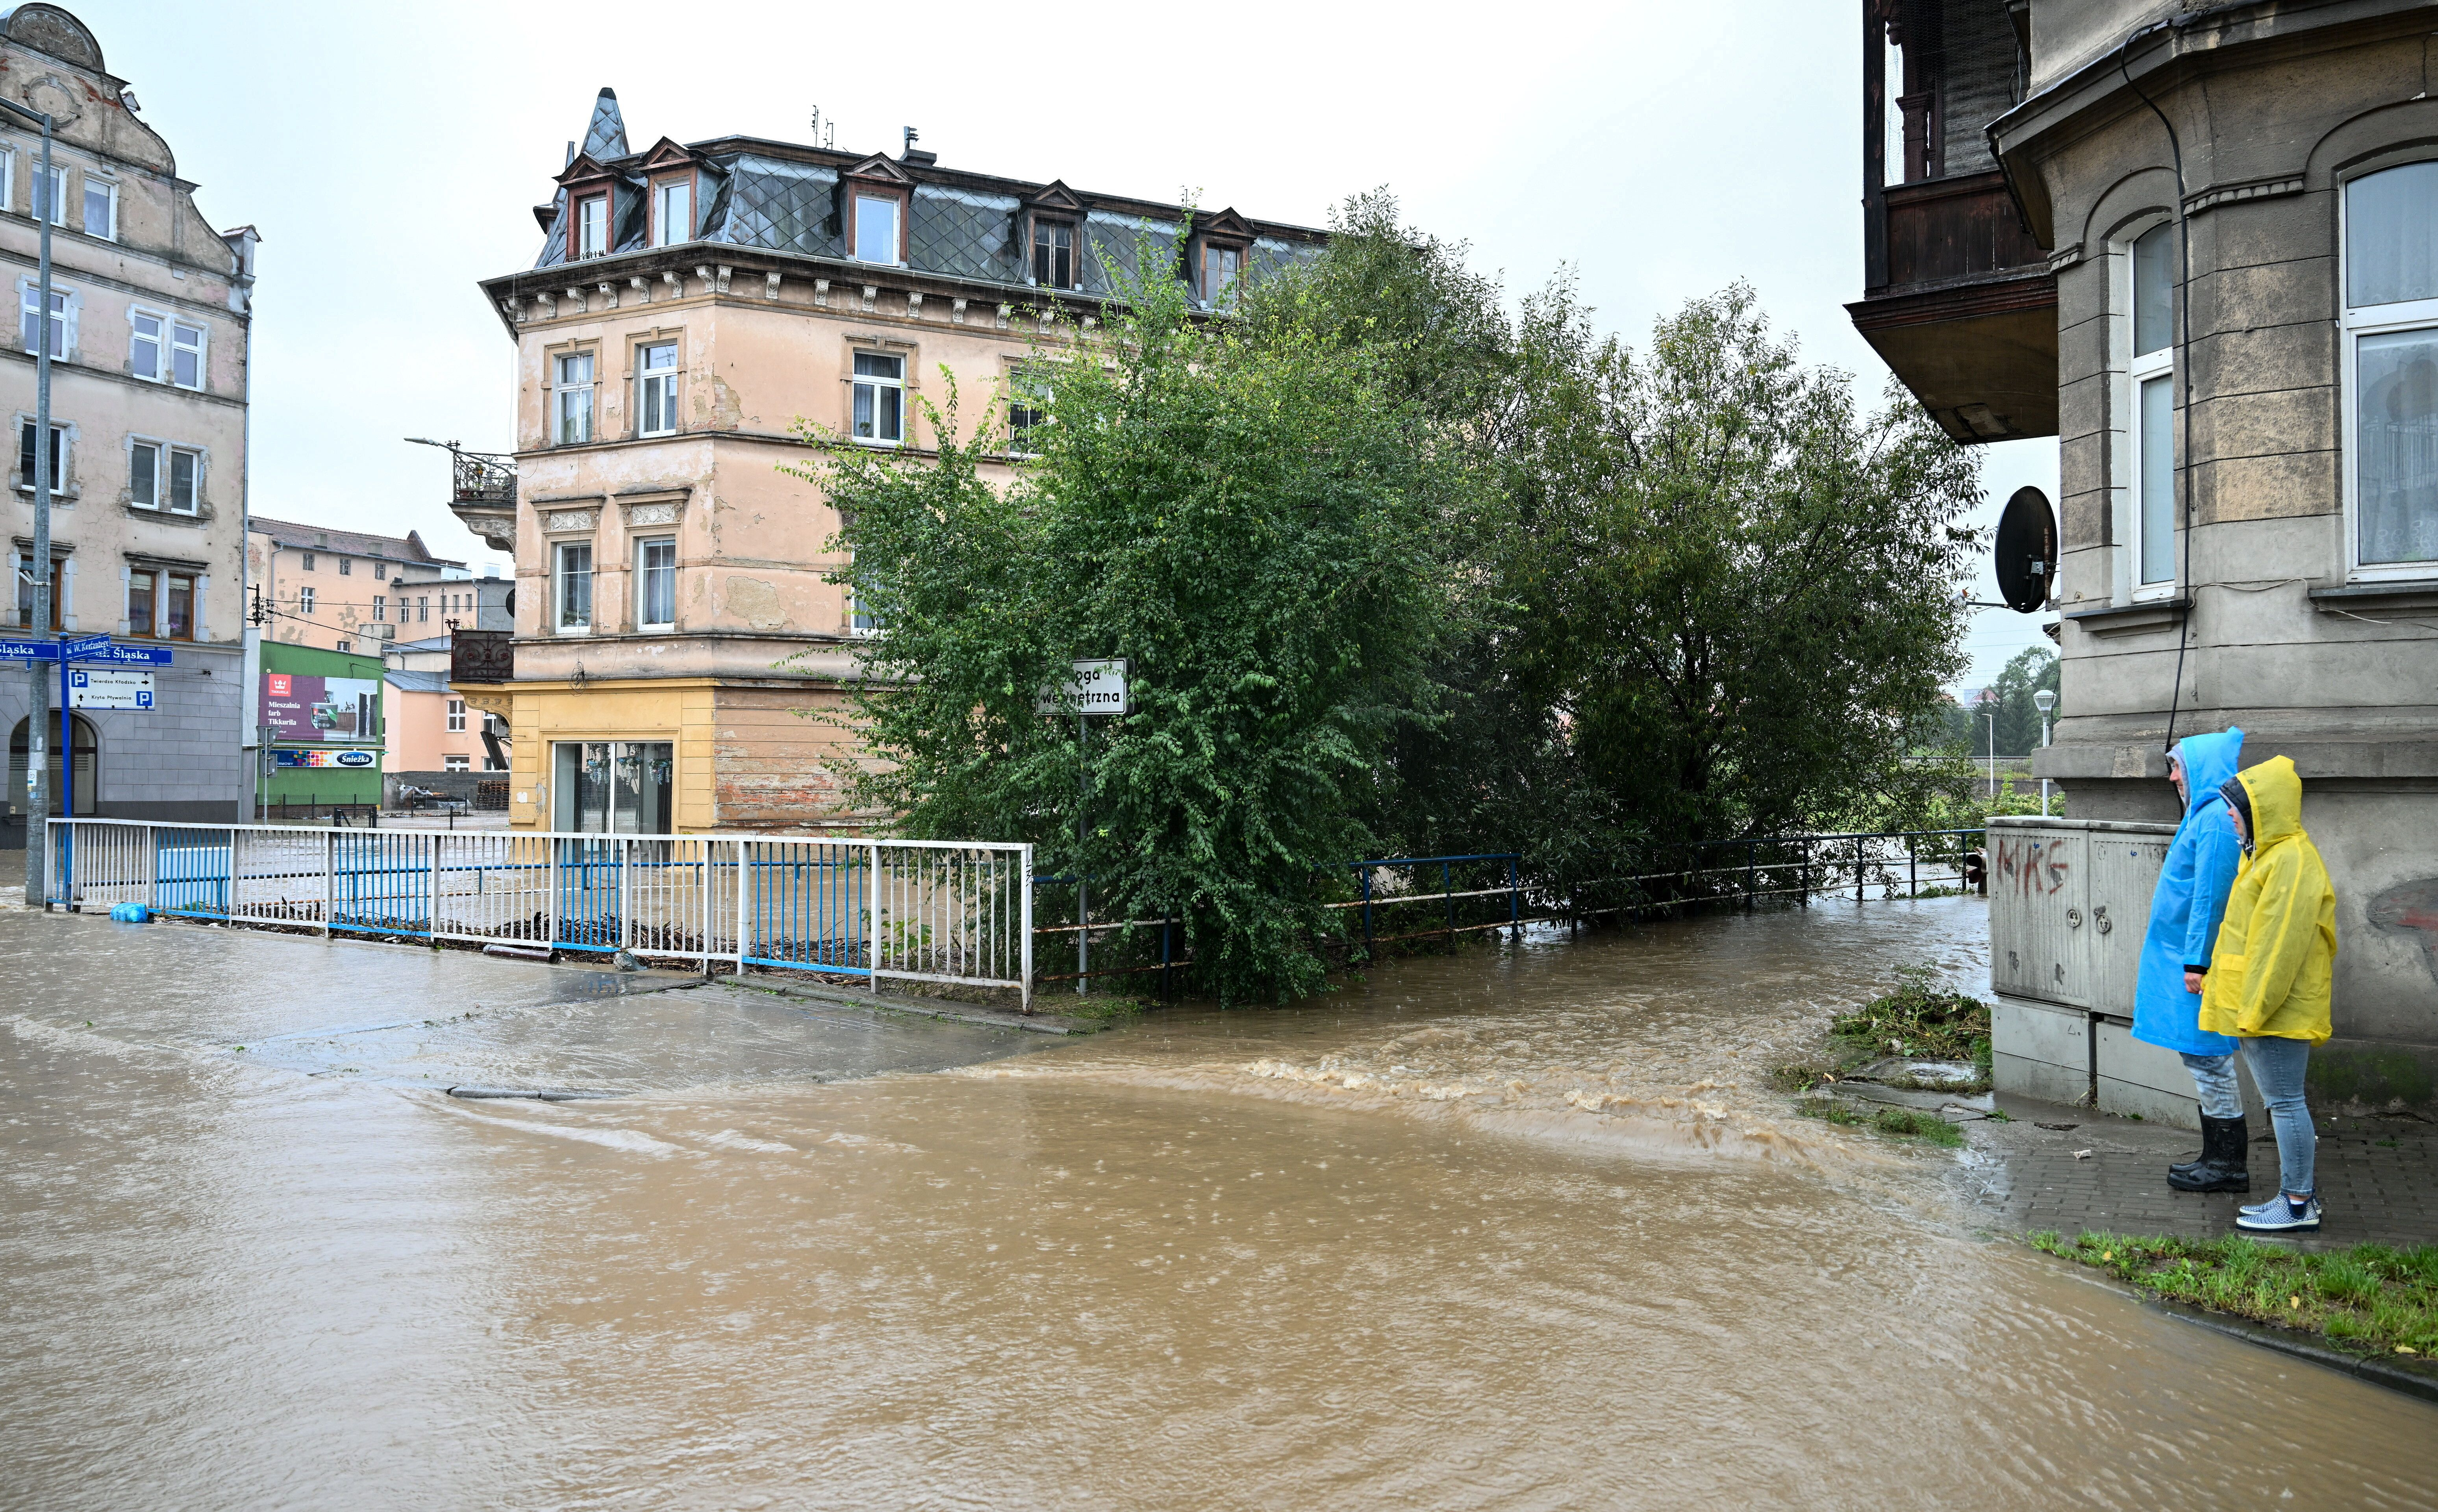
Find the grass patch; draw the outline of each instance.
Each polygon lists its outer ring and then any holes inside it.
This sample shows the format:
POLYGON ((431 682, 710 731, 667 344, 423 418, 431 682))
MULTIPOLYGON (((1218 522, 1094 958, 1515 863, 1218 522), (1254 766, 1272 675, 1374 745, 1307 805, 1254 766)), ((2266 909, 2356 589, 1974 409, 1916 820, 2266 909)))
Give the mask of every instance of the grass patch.
POLYGON ((1935 988, 1936 969, 1925 964, 1897 968, 1898 985, 1894 991, 1831 1022, 1831 1034, 1867 1048, 1871 1053, 1952 1061, 1970 1061, 1987 1073, 1991 1064, 1989 1007, 1978 999, 1935 988))
POLYGON ((2358 1352, 2420 1359, 2438 1353, 2438 1246, 2394 1247, 2369 1243, 2324 1252, 2295 1251, 2235 1234, 2206 1241, 2169 1237, 2084 1233, 2070 1241, 2049 1230, 2026 1236, 2034 1248, 2101 1270, 2151 1294, 2258 1322, 2320 1334, 2331 1344, 2358 1352))
POLYGON ((1895 1135, 1918 1138, 1944 1148, 1959 1148, 1967 1142, 1961 1131, 1934 1113, 1899 1106, 1881 1106, 1866 1111, 1840 1099, 1810 1099, 1798 1103, 1795 1111, 1805 1116, 1817 1117, 1835 1125, 1870 1129, 1895 1135))

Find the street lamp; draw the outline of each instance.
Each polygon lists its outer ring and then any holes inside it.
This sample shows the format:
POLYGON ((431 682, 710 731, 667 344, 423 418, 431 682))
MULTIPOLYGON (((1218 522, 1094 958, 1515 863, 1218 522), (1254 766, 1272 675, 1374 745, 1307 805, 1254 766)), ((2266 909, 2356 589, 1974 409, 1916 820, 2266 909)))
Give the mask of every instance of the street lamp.
MULTIPOLYGON (((2034 692, 2033 699, 2043 720, 2041 746, 2045 749, 2051 743, 2051 714, 2058 701, 2057 692, 2043 689, 2034 692)), ((2042 817, 2049 817, 2051 780, 2045 776, 2041 779, 2042 817)))
POLYGON ((1996 800, 1999 789, 1995 762, 1995 709, 1993 704, 1986 700, 1984 716, 1988 728, 1988 735, 1986 752, 1988 769, 1988 797, 1993 804, 1996 800))
MULTIPOLYGON (((52 165, 53 121, 50 115, 0 97, 0 111, 36 125, 41 132, 41 165, 33 200, 39 233, 36 372, 36 406, 32 476, 34 521, 30 571, 32 619, 25 628, 28 641, 51 625, 51 359, 54 326, 52 316, 52 226, 62 210, 52 165)), ((44 883, 49 795, 45 736, 49 714, 49 684, 42 662, 28 659, 28 729, 25 906, 47 909, 44 883)), ((62 763, 73 760, 73 742, 62 736, 62 763)))

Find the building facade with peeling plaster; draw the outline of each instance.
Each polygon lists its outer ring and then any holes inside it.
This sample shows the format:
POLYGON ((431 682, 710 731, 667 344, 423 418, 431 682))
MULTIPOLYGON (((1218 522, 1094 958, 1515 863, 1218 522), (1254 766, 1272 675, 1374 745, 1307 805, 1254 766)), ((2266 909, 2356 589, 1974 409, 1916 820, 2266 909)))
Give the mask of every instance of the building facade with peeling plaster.
MULTIPOLYGON (((910 144, 896 158, 742 137, 631 149, 614 93, 605 90, 537 220, 545 240, 533 267, 481 286, 516 347, 518 429, 512 456, 459 457, 453 510, 482 537, 517 559, 514 630, 458 635, 451 688, 512 730, 511 824, 575 831, 859 831, 846 796, 855 744, 844 694, 867 633, 834 574, 839 519, 815 485, 778 470, 817 458, 794 430, 799 419, 866 444, 922 451, 929 442, 921 402, 945 403, 951 374, 963 404, 1008 404, 1015 371, 1057 320, 1091 320, 1142 244, 1173 256, 1206 311, 1225 307, 1228 288, 1317 254, 1321 233, 1161 203, 960 171, 910 144)), ((1005 458, 985 470, 1001 481, 1021 462, 1005 458)))

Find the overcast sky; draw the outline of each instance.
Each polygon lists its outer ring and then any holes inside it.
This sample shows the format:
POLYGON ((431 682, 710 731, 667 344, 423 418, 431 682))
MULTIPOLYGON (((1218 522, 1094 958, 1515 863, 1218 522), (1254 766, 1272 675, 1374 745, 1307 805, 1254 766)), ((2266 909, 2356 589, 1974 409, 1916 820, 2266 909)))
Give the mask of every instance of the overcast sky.
MULTIPOLYGON (((399 438, 433 435, 488 450, 511 444, 511 343, 474 283, 530 265, 540 240, 532 216, 603 84, 617 89, 632 145, 739 133, 803 141, 817 106, 845 149, 895 151, 909 124, 945 166, 1157 199, 1190 192, 1205 206, 1317 226, 1349 193, 1387 185, 1417 225, 1459 240, 1519 292, 1571 266, 1602 325, 1639 343, 1655 315, 1742 277, 1811 360, 1845 367, 1874 398, 1886 374, 1841 308, 1861 292, 1859 29, 1851 0, 1746 0, 1706 7, 1648 4, 1486 11, 1477 5, 1210 7, 1069 3, 1047 12, 948 0, 903 9, 752 4, 344 6, 72 0, 218 226, 253 222, 263 233, 256 334, 252 507, 264 515, 401 534, 414 527, 442 554, 494 559, 445 509, 445 457, 399 438)), ((1983 448, 1988 517, 2023 483, 2056 493, 2057 445, 2040 440, 1983 448)), ((1997 609, 1978 616, 1970 640, 1976 684, 2037 636, 2034 619, 1997 609)), ((1997 597, 1985 563, 1973 597, 1997 597)))

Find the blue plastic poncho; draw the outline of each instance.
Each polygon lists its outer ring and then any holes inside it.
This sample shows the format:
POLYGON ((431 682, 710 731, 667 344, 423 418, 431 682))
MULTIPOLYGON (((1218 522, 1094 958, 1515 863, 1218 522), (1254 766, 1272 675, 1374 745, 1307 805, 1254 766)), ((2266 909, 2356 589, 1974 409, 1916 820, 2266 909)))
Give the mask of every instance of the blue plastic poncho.
POLYGON ((2199 1028, 2200 995, 2183 990, 2185 966, 2206 967, 2211 961, 2242 850, 2218 788, 2237 770, 2244 732, 2233 728, 2224 732, 2187 737, 2176 747, 2185 768, 2190 803, 2170 844, 2154 894, 2139 966, 2133 1029, 2135 1039, 2175 1051, 2206 1055, 2233 1054, 2237 1041, 2199 1028))

